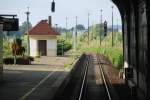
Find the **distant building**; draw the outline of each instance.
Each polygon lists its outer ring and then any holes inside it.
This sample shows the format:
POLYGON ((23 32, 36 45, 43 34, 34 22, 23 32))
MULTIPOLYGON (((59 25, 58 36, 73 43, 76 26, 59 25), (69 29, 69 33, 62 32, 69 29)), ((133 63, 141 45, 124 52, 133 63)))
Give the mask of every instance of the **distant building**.
POLYGON ((52 29, 51 20, 51 16, 49 16, 49 19, 47 23, 47 20, 42 20, 29 31, 29 35, 30 47, 30 56, 34 56, 34 57, 39 55, 44 56, 57 56, 57 37, 59 34, 53 27, 52 29))

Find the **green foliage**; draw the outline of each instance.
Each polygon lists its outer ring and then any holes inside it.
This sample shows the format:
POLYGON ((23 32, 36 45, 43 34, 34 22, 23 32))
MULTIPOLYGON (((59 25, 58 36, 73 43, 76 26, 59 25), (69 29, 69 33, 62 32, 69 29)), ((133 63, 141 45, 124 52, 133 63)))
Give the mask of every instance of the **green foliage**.
POLYGON ((62 53, 65 54, 63 53, 69 51, 72 47, 71 43, 65 40, 61 39, 60 38, 57 42, 57 55, 62 55, 62 53))
POLYGON ((79 41, 82 42, 86 42, 88 38, 88 33, 86 32, 82 33, 79 35, 79 41))
POLYGON ((105 52, 102 51, 98 51, 101 53, 103 52, 103 54, 108 57, 115 66, 117 66, 118 70, 119 69, 123 67, 123 55, 122 50, 118 50, 120 49, 109 47, 111 48, 106 48, 104 51, 105 52))
POLYGON ((104 32, 103 27, 103 25, 97 24, 90 26, 90 33, 94 34, 91 36, 95 39, 101 35, 99 34, 101 34, 102 38, 104 35, 103 30, 104 32), (100 33, 100 32, 101 32, 101 33, 100 33))
POLYGON ((78 24, 77 26, 77 30, 85 30, 85 29, 84 25, 78 24))
MULTIPOLYGON (((31 61, 34 61, 34 58, 29 56, 30 57, 27 56, 23 57, 20 56, 16 57, 16 64, 27 65, 31 64, 31 61)), ((14 64, 14 57, 10 56, 12 57, 6 57, 3 59, 3 63, 6 64, 14 64)))
POLYGON ((61 36, 64 38, 66 38, 67 35, 67 40, 71 41, 71 40, 73 36, 72 32, 68 31, 67 31, 63 33, 61 33, 61 36))
POLYGON ((22 46, 22 40, 19 38, 18 38, 15 40, 18 45, 21 46, 22 46))
MULTIPOLYGON (((21 26, 19 27, 19 31, 15 31, 9 32, 9 34, 6 32, 4 32, 3 45, 3 49, 4 53, 3 56, 6 57, 11 56, 12 55, 12 51, 11 47, 14 36, 20 38, 22 36, 23 36, 27 29, 27 22, 23 22, 21 26), (7 36, 8 35, 10 36, 7 36)), ((29 29, 33 28, 32 27, 31 23, 29 23, 29 29)), ((23 46, 27 47, 26 46, 26 42, 27 43, 25 40, 25 44, 23 40, 23 46)))
POLYGON ((123 40, 123 38, 122 33, 117 32, 115 35, 116 38, 116 42, 122 42, 123 40))
MULTIPOLYGON (((26 21, 22 23, 22 26, 20 26, 19 31, 22 33, 20 34, 25 34, 25 33, 27 30, 27 22, 26 21)), ((32 27, 32 25, 29 21, 29 29, 33 28, 32 27)))
POLYGON ((13 55, 20 55, 24 56, 25 50, 25 49, 22 45, 22 40, 20 38, 16 38, 16 40, 15 38, 12 44, 12 51, 13 55))
POLYGON ((72 32, 67 32, 67 39, 71 40, 73 36, 72 32))
POLYGON ((118 68, 116 69, 121 69, 123 66, 123 55, 122 40, 122 34, 120 33, 114 33, 115 41, 114 39, 114 44, 115 44, 113 48, 111 45, 111 34, 109 34, 104 38, 103 38, 101 46, 99 44, 99 39, 95 39, 91 41, 90 42, 89 48, 88 46, 84 46, 87 45, 86 43, 82 43, 82 45, 85 45, 79 50, 82 52, 93 52, 102 54, 109 58, 112 63, 118 68))
POLYGON ((7 38, 3 38, 3 49, 4 53, 3 56, 6 57, 12 55, 11 42, 12 41, 7 38))
POLYGON ((67 68, 74 67, 72 66, 75 60, 75 58, 71 57, 73 58, 70 58, 68 62, 63 66, 66 68, 67 68))
MULTIPOLYGON (((27 22, 25 22, 27 21, 23 22, 21 26, 19 26, 19 31, 12 31, 6 32, 5 30, 4 34, 10 37, 16 36, 14 37, 20 37, 24 35, 27 30, 27 22)), ((29 29, 33 28, 32 27, 32 25, 29 21, 29 29)))

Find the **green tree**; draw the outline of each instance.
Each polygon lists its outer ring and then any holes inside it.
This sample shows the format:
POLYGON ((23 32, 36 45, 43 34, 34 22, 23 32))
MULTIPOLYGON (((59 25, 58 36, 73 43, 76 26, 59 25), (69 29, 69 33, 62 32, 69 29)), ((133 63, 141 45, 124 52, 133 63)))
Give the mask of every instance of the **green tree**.
POLYGON ((77 30, 85 30, 85 29, 84 25, 78 24, 77 26, 77 30))
MULTIPOLYGON (((24 35, 27 30, 27 22, 25 22, 27 21, 23 22, 21 26, 19 26, 19 31, 14 31, 4 32, 4 34, 11 37, 12 36, 18 37, 19 38, 24 35)), ((32 24, 30 22, 29 24, 29 29, 31 29, 32 28, 32 24)))
POLYGON ((12 55, 11 44, 10 40, 8 40, 10 39, 6 37, 4 38, 3 39, 3 47, 4 53, 4 57, 7 57, 12 55))
POLYGON ((62 55, 62 53, 66 52, 72 48, 72 47, 71 43, 63 39, 59 39, 57 42, 57 55, 62 55))
POLYGON ((90 33, 93 33, 93 38, 96 38, 100 36, 101 33, 102 38, 104 36, 104 32, 103 25, 101 26, 100 24, 96 24, 91 26, 90 27, 90 33), (101 30, 101 28, 102 28, 102 29, 101 30))
MULTIPOLYGON (((27 31, 27 22, 25 20, 25 23, 24 21, 20 27, 20 33, 23 34, 27 31)), ((32 25, 29 21, 29 31, 32 27, 32 25)))

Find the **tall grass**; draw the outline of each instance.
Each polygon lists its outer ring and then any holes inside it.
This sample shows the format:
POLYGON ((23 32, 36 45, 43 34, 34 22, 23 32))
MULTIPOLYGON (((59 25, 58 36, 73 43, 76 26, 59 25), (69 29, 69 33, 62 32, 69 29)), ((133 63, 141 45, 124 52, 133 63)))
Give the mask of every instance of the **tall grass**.
POLYGON ((90 45, 89 46, 85 43, 81 44, 83 45, 80 50, 82 52, 91 52, 103 54, 104 56, 108 57, 108 58, 117 69, 121 69, 123 66, 123 53, 122 38, 122 34, 120 33, 115 33, 114 36, 115 37, 114 40, 114 46, 112 47, 111 39, 111 35, 110 33, 107 37, 103 38, 101 45, 100 46, 99 39, 97 39, 90 41, 90 45))

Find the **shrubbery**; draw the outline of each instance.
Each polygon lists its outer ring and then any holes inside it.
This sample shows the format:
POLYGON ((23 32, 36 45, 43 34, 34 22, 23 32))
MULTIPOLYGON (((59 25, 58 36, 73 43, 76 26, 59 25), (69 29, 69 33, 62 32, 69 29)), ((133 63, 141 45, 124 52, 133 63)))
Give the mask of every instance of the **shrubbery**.
MULTIPOLYGON (((28 65, 31 64, 31 61, 34 61, 34 58, 32 57, 16 57, 16 64, 24 65, 28 65)), ((8 58, 4 58, 3 61, 4 64, 14 64, 14 57, 6 57, 8 58)))
POLYGON ((62 55, 62 53, 65 54, 63 53, 69 51, 72 47, 71 43, 69 43, 69 42, 62 39, 60 40, 58 40, 57 43, 57 55, 62 55))
POLYGON ((83 46, 87 44, 83 44, 82 48, 79 50, 82 52, 92 52, 99 53, 104 55, 115 65, 117 69, 122 69, 123 67, 123 48, 122 43, 123 45, 122 38, 122 34, 120 33, 114 33, 114 44, 113 48, 112 45, 111 34, 109 34, 104 38, 102 39, 101 46, 99 44, 99 39, 91 40, 90 43, 89 47, 87 46, 88 47, 84 46, 86 47, 83 46))
POLYGON ((104 53, 103 51, 99 49, 99 51, 102 55, 103 54, 108 57, 113 64, 118 68, 116 69, 121 69, 123 66, 123 55, 122 50, 116 48, 108 47, 110 48, 106 48, 104 53))

